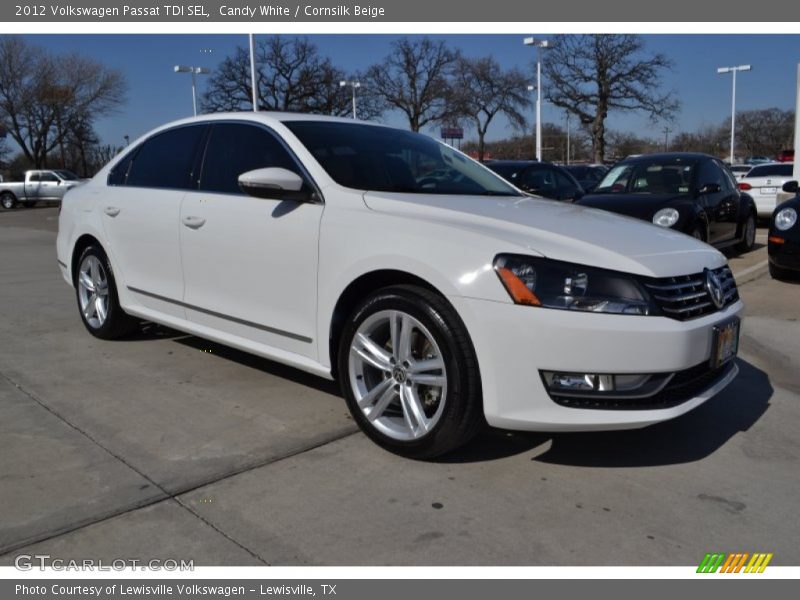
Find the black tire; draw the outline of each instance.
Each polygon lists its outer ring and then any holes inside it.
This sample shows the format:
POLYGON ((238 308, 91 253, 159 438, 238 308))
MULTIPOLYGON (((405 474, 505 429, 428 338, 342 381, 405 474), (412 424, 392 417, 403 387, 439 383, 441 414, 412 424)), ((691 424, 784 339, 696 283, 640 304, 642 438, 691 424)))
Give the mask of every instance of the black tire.
POLYGON ((100 339, 107 340, 118 339, 130 334, 139 327, 140 321, 124 312, 119 303, 116 284, 111 265, 106 254, 99 245, 90 245, 83 250, 78 259, 73 277, 79 313, 81 320, 89 333, 100 339), (103 268, 107 283, 107 313, 104 321, 99 325, 92 325, 81 308, 79 277, 80 267, 89 256, 97 258, 103 268))
POLYGON ((9 210, 13 209, 17 203, 16 197, 11 192, 7 192, 0 195, 0 204, 4 209, 9 210))
POLYGON ((364 433, 380 446, 396 454, 415 459, 430 459, 452 451, 470 441, 480 430, 484 423, 480 374, 474 349, 464 324, 452 306, 441 296, 421 287, 409 285, 398 285, 377 291, 367 298, 353 311, 339 340, 338 369, 340 384, 351 414, 364 433), (359 408, 353 389, 349 366, 351 346, 360 325, 373 314, 385 310, 402 311, 420 322, 430 333, 439 347, 445 368, 447 384, 444 407, 438 420, 427 433, 414 440, 400 440, 392 438, 376 428, 359 408))
POLYGON ((755 245, 755 241, 757 224, 757 218, 754 213, 750 213, 747 218, 744 225, 743 240, 737 244, 736 243, 735 250, 739 253, 745 253, 751 251, 755 245))
POLYGON ((800 278, 800 273, 780 267, 770 262, 769 265, 769 271, 770 275, 773 279, 780 280, 795 280, 800 278))

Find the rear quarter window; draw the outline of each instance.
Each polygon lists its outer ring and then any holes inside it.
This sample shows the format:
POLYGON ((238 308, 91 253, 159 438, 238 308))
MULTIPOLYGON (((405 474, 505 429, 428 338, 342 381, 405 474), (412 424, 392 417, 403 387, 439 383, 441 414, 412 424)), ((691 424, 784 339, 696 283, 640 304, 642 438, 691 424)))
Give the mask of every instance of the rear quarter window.
POLYGON ((191 182, 192 171, 200 144, 206 130, 206 125, 192 125, 172 129, 159 133, 145 141, 136 152, 129 169, 125 184, 129 186, 174 189, 190 189, 194 187, 191 182))

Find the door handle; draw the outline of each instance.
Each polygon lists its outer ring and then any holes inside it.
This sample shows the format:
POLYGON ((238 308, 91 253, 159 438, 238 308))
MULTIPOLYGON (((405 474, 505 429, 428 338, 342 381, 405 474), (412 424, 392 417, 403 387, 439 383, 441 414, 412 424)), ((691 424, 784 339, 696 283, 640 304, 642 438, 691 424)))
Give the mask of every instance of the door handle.
POLYGON ((205 224, 206 220, 205 218, 194 216, 188 215, 182 218, 183 224, 188 227, 193 229, 197 229, 201 227, 205 224))
POLYGON ((105 214, 112 217, 116 217, 120 212, 120 208, 112 206, 107 206, 104 210, 105 214))

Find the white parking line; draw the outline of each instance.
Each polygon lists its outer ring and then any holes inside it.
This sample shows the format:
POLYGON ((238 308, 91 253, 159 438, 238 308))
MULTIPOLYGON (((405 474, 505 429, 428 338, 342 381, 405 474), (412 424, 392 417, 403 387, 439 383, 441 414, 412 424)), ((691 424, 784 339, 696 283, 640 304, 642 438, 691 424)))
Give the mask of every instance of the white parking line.
POLYGON ((744 269, 740 271, 734 271, 733 274, 735 279, 739 280, 751 273, 760 269, 768 265, 768 260, 763 260, 763 261, 744 269))

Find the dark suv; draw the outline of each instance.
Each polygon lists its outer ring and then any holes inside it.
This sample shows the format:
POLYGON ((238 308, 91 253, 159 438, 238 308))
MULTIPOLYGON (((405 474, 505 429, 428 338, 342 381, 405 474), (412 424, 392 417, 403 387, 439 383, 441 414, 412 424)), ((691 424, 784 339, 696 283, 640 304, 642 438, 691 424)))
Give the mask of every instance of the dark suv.
POLYGON ((572 202, 581 198, 586 193, 576 179, 564 169, 553 164, 546 162, 515 160, 497 160, 488 162, 486 166, 520 189, 528 193, 550 199, 572 202))

